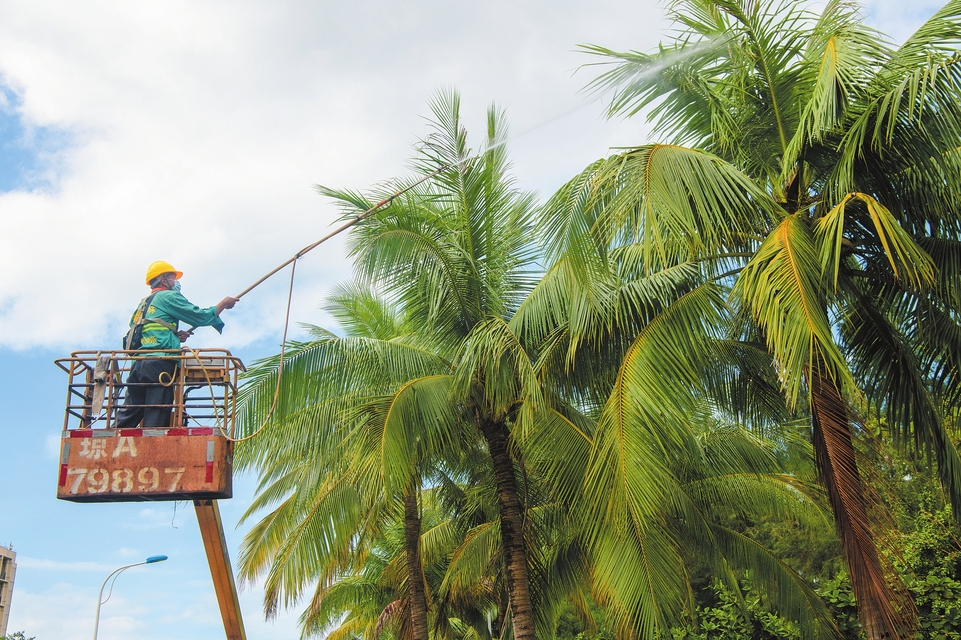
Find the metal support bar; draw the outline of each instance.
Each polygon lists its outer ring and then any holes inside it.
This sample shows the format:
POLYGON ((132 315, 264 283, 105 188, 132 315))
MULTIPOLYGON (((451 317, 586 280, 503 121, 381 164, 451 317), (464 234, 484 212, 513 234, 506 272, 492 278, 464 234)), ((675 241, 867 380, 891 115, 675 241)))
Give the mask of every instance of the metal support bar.
POLYGON ((224 625, 227 640, 246 640, 239 602, 218 506, 216 500, 193 500, 203 541, 224 625))

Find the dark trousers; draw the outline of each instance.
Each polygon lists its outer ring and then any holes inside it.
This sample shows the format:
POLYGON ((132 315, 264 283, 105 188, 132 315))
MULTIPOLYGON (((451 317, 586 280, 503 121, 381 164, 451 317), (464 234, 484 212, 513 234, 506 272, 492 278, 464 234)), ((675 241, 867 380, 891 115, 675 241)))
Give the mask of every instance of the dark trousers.
POLYGON ((142 419, 144 428, 169 427, 173 398, 173 381, 177 366, 177 360, 158 359, 136 360, 128 374, 124 405, 117 411, 116 428, 136 428, 142 419), (144 406, 146 405, 164 405, 162 406, 144 406))

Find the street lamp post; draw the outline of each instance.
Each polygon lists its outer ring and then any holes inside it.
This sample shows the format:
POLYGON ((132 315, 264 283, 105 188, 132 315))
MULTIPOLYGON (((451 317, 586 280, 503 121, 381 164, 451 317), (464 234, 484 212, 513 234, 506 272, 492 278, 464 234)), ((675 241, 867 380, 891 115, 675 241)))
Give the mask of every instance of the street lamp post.
POLYGON ((111 597, 114 584, 117 578, 121 572, 132 567, 155 563, 164 561, 169 558, 165 555, 149 556, 145 561, 120 567, 107 576, 102 585, 98 597, 98 603, 96 609, 94 633, 93 640, 97 640, 101 605, 106 603, 111 597), (107 583, 113 577, 106 601, 102 599, 103 591, 107 583))

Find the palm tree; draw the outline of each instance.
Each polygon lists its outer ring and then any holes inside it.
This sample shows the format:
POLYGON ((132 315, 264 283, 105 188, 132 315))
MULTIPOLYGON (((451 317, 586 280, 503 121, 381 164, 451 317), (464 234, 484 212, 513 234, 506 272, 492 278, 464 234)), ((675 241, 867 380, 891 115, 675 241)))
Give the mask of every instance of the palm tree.
MULTIPOLYGON (((468 420, 452 426, 448 390, 450 364, 436 357, 429 331, 420 339, 399 311, 357 283, 340 289, 327 306, 346 334, 342 338, 314 326, 311 342, 290 344, 276 420, 255 447, 241 448, 240 463, 260 469, 262 487, 244 519, 282 502, 251 529, 244 542, 240 566, 245 580, 267 573, 265 611, 272 614, 282 596, 289 607, 309 583, 317 581, 313 599, 301 619, 304 637, 323 631, 346 614, 334 634, 377 636, 386 628, 396 627, 401 638, 428 637, 428 591, 436 594, 435 628, 444 635, 469 632, 485 638, 488 623, 501 634, 510 629, 494 475, 486 453, 469 433, 441 432, 445 429, 472 426, 468 420), (420 507, 430 505, 430 529, 421 532, 420 507), (441 406, 447 413, 431 414, 431 406, 441 406), (398 530, 403 532, 403 545, 397 544, 398 530), (426 482, 434 488, 417 489, 426 482)), ((265 419, 277 381, 278 359, 273 357, 252 367, 241 403, 242 432, 251 432, 265 419)), ((545 545, 540 522, 543 509, 525 486, 525 501, 530 507, 527 543, 536 550, 545 545)), ((549 617, 550 607, 543 606, 541 627, 549 617)))
MULTIPOLYGON (((435 376, 448 372, 450 365, 432 353, 428 345, 411 337, 398 310, 356 283, 340 288, 327 306, 347 334, 343 338, 314 326, 310 342, 291 344, 274 422, 255 445, 239 448, 238 461, 242 467, 257 467, 262 475, 260 489, 244 520, 280 501, 280 505, 254 526, 245 538, 240 564, 242 577, 252 580, 266 570, 265 610, 270 616, 282 596, 288 607, 299 598, 308 583, 317 582, 314 597, 303 618, 304 636, 322 631, 342 602, 331 595, 355 593, 351 589, 367 589, 371 569, 367 562, 372 546, 385 547, 385 529, 400 524, 403 536, 404 579, 390 588, 405 597, 385 603, 387 617, 403 615, 402 638, 428 640, 428 599, 421 558, 421 520, 418 499, 421 476, 444 442, 457 435, 440 432, 452 425, 450 419, 425 414, 410 401, 414 395, 430 397, 435 376), (353 587, 336 585, 349 575, 353 587)), ((240 430, 251 433, 267 419, 277 381, 279 360, 274 357, 254 366, 241 401, 240 430)))
MULTIPOLYGON (((456 601, 460 592, 474 588, 487 575, 503 584, 508 606, 498 608, 496 619, 500 633, 510 632, 518 640, 552 633, 552 605, 564 596, 586 602, 587 557, 579 537, 569 528, 572 506, 580 502, 595 419, 583 412, 591 407, 567 381, 569 370, 544 364, 555 362, 559 346, 558 321, 546 306, 530 298, 539 274, 534 269, 533 196, 516 192, 507 173, 503 117, 492 109, 489 113, 486 149, 473 157, 460 122, 458 95, 446 93, 433 102, 435 133, 423 143, 415 167, 423 176, 445 166, 434 181, 397 199, 384 211, 353 232, 351 247, 362 278, 375 283, 403 308, 419 331, 429 336, 451 366, 447 412, 469 427, 482 440, 493 480, 497 527, 479 522, 456 550, 442 588, 445 598, 456 601), (490 570, 491 549, 496 549, 503 571, 490 570)), ((397 185, 388 185, 370 197, 323 188, 322 192, 343 202, 345 216, 352 217, 369 208, 371 202, 388 196, 397 185)), ((475 440, 464 436, 465 451, 472 451, 475 440)), ((591 378, 586 368, 578 369, 581 381, 591 378)), ((583 393, 597 393, 594 384, 587 382, 583 393)))
MULTIPOLYGON (((552 380, 550 390, 581 411, 560 413, 533 437, 529 455, 571 508, 572 527, 585 559, 594 599, 605 604, 620 635, 663 637, 692 604, 689 564, 693 558, 736 590, 736 571, 749 570, 768 593, 767 605, 797 621, 806 638, 827 637, 836 631, 822 604, 800 577, 756 543, 724 526, 719 513, 751 514, 765 508, 783 517, 810 518, 812 490, 787 472, 772 452, 787 442, 770 443, 731 426, 740 422, 756 425, 782 424, 787 417, 775 379, 754 363, 772 361, 763 350, 723 338, 716 329, 724 316, 720 288, 696 262, 683 263, 645 275, 640 244, 595 244, 579 216, 545 218, 554 229, 553 265, 510 322, 523 340, 537 345, 538 378, 552 380), (746 388, 768 401, 746 405, 741 400, 746 388)), ((550 206, 557 211, 560 199, 578 203, 576 193, 560 194, 550 206)))
MULTIPOLYGON (((535 637, 535 617, 532 601, 529 556, 524 537, 524 507, 516 475, 519 459, 513 429, 530 425, 540 411, 538 382, 505 323, 533 282, 531 223, 535 211, 533 195, 517 192, 507 172, 504 116, 492 108, 488 114, 487 151, 473 158, 460 119, 459 96, 446 92, 432 103, 435 133, 424 142, 414 167, 425 175, 446 166, 429 184, 392 203, 385 211, 352 232, 352 253, 361 276, 379 285, 387 296, 401 305, 421 334, 431 336, 438 348, 452 364, 450 375, 435 382, 450 388, 446 412, 462 424, 470 425, 484 440, 496 480, 500 541, 514 637, 524 640, 535 637)), ((321 188, 322 193, 341 201, 346 216, 353 216, 370 207, 369 200, 358 194, 321 188)))
MULTIPOLYGON (((666 632, 668 617, 690 602, 683 559, 700 554, 732 582, 735 568, 753 568, 769 583, 774 604, 804 622, 811 638, 830 627, 822 606, 800 579, 755 545, 718 527, 707 495, 749 503, 748 490, 771 486, 766 503, 791 513, 800 508, 798 487, 771 466, 771 456, 735 446, 711 463, 692 421, 700 402, 693 383, 665 390, 657 381, 688 358, 691 343, 708 346, 713 336, 704 322, 682 335, 671 332, 678 320, 717 306, 719 289, 688 264, 637 282, 637 257, 623 251, 588 278, 575 278, 581 268, 571 259, 533 284, 532 197, 514 192, 506 175, 501 117, 490 113, 487 152, 473 158, 467 148, 456 95, 446 95, 433 104, 437 131, 422 147, 417 168, 425 174, 447 165, 436 183, 410 191, 354 232, 352 244, 365 289, 374 285, 391 303, 357 291, 336 298, 335 316, 345 325, 345 338, 316 328, 312 342, 291 345, 275 419, 244 461, 261 469, 262 488, 250 514, 280 499, 284 502, 250 532, 241 561, 248 579, 267 571, 268 612, 282 595, 289 605, 311 581, 318 584, 306 620, 327 621, 331 610, 323 605, 342 576, 358 588, 368 583, 361 559, 404 503, 406 530, 417 530, 413 497, 419 484, 421 504, 450 488, 449 513, 458 514, 421 535, 422 563, 433 568, 445 553, 450 561, 435 587, 435 630, 483 634, 480 616, 491 616, 500 637, 551 633, 553 604, 566 597, 585 610, 589 591, 618 611, 623 631, 666 632), (711 473, 731 476, 725 491, 704 493, 691 482, 706 481, 711 473), (670 412, 670 430, 652 422, 625 422, 626 415, 670 412), (566 287, 583 296, 580 307, 559 303, 566 287), (689 400, 686 408, 672 409, 672 401, 682 391, 689 400)), ((254 369, 246 387, 241 421, 247 434, 262 423, 271 403, 279 363, 274 357, 254 369)), ((394 190, 389 184, 371 196, 325 189, 352 217, 394 190)), ((370 630, 373 615, 400 615, 392 592, 377 596, 377 607, 356 611, 370 630)), ((417 547, 407 537, 407 584, 418 574, 417 547)))
MULTIPOLYGON (((471 443, 480 436, 493 469, 498 507, 498 537, 514 637, 534 638, 535 620, 522 498, 515 473, 521 464, 511 430, 518 424, 530 425, 537 413, 537 382, 504 323, 531 285, 533 196, 515 191, 507 174, 502 115, 491 109, 488 120, 488 149, 480 158, 472 158, 460 120, 458 97, 453 93, 440 96, 433 105, 436 132, 423 145, 416 167, 429 174, 439 166, 448 166, 428 185, 410 192, 353 232, 352 243, 361 280, 375 284, 403 313, 406 336, 342 338, 317 329, 318 341, 293 347, 285 372, 275 423, 246 462, 260 467, 265 484, 254 510, 298 486, 288 502, 299 495, 305 506, 332 482, 358 486, 354 478, 361 477, 365 495, 379 485, 389 495, 401 493, 410 507, 419 478, 418 465, 443 450, 473 449, 471 443), (290 474, 317 457, 325 461, 311 471, 324 481, 302 491, 290 474)), ((280 566, 294 540, 286 520, 276 533, 266 521, 281 521, 272 514, 253 532, 245 557, 251 578, 271 560, 279 577, 287 570, 298 587, 317 577, 316 569, 296 565, 280 566)), ((248 432, 260 425, 267 414, 276 377, 276 358, 252 373, 240 420, 248 432)), ((347 216, 370 207, 364 195, 321 188, 322 192, 340 201, 347 216)), ((342 569, 349 550, 331 549, 340 559, 321 571, 318 592, 342 569)), ((352 548, 364 541, 338 534, 332 538, 352 548)), ((308 526, 302 507, 289 520, 308 526)), ((288 601, 300 593, 289 585, 288 601)))
MULTIPOLYGON (((901 589, 891 585, 876 544, 852 440, 860 433, 854 406, 862 404, 884 414, 893 439, 931 451, 956 514, 961 517, 961 459, 944 426, 943 411, 957 402, 961 393, 961 286, 961 181, 961 110, 960 1, 952 0, 897 49, 863 23, 853 2, 831 0, 818 17, 790 0, 677 0, 669 6, 678 32, 653 55, 586 47, 615 65, 592 83, 596 89, 615 88, 610 114, 633 115, 646 108, 666 143, 634 148, 591 166, 554 197, 549 235, 554 258, 564 255, 573 269, 587 272, 597 255, 623 250, 643 274, 669 272, 694 263, 717 287, 729 291, 734 313, 701 309, 677 321, 720 327, 718 319, 738 320, 740 327, 727 334, 766 347, 790 410, 809 412, 818 469, 831 504, 867 637, 905 637, 912 625, 911 609, 901 589)), ((676 370, 661 372, 693 386, 697 362, 678 344, 676 370)))
MULTIPOLYGON (((423 576, 435 589, 439 588, 438 576, 442 575, 451 546, 451 540, 441 532, 449 528, 450 518, 428 492, 422 499, 423 518, 417 520, 425 525, 425 550, 432 560, 411 573, 406 509, 398 503, 374 536, 367 536, 364 548, 356 554, 335 581, 325 587, 304 612, 301 619, 304 637, 323 634, 328 638, 350 639, 391 637, 400 639, 417 637, 418 609, 410 575, 423 576)), ((421 624, 427 625, 426 610, 421 624)), ((464 616, 460 608, 453 612, 464 616)))

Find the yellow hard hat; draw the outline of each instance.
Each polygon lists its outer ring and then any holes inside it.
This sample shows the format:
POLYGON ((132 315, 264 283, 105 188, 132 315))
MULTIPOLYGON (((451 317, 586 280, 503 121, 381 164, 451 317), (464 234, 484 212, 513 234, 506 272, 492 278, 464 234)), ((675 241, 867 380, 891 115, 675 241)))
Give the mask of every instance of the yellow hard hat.
POLYGON ((146 284, 150 284, 152 280, 161 275, 167 273, 175 273, 175 279, 180 279, 184 273, 175 269, 170 263, 163 261, 156 261, 151 263, 146 272, 146 284))

